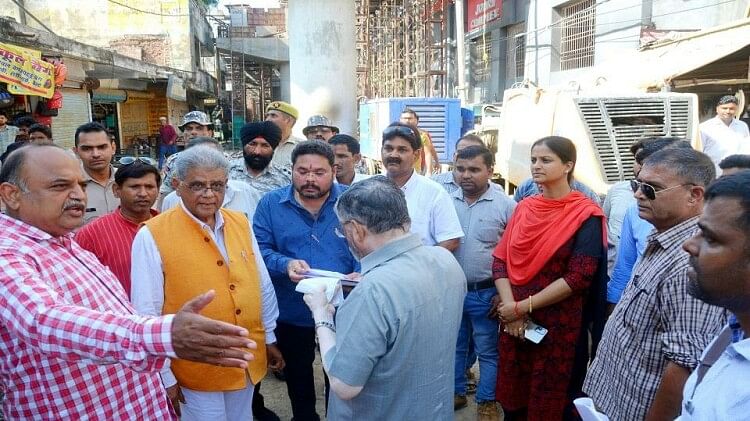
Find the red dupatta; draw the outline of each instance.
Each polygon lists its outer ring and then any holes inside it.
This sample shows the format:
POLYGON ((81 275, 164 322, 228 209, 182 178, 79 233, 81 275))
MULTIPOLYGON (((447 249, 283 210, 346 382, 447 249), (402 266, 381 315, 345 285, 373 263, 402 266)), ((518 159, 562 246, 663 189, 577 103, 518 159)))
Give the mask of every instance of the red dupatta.
POLYGON ((568 240, 573 237, 584 222, 591 216, 597 216, 602 218, 603 241, 606 247, 607 241, 606 224, 602 209, 588 198, 579 192, 574 191, 559 200, 549 199, 539 195, 528 197, 521 201, 514 212, 500 242, 493 252, 493 256, 504 261, 506 265, 510 283, 514 285, 524 285, 530 281, 568 240))

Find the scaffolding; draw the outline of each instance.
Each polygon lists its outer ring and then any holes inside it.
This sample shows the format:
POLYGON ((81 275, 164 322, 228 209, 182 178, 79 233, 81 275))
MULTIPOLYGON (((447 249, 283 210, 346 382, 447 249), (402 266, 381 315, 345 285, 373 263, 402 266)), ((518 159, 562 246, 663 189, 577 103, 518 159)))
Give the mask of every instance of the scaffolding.
POLYGON ((358 94, 366 98, 395 97, 445 97, 448 91, 448 82, 446 76, 446 46, 447 42, 446 9, 450 0, 356 0, 356 16, 357 36, 356 40, 357 58, 358 94))

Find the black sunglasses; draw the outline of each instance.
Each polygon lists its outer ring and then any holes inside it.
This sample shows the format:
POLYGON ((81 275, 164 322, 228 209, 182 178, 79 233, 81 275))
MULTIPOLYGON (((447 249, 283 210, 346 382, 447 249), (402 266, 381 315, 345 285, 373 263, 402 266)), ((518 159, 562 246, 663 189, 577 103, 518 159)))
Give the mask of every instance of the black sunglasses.
POLYGON ((138 157, 126 156, 119 159, 117 162, 123 166, 130 165, 136 162, 140 162, 144 164, 151 165, 152 165, 152 163, 148 158, 142 157, 138 157))
POLYGON ((392 126, 386 128, 383 132, 383 140, 386 140, 396 136, 406 137, 410 139, 415 140, 416 139, 416 135, 412 129, 408 127, 404 126, 392 126))
POLYGON ((659 190, 652 186, 646 183, 636 180, 631 180, 630 185, 634 194, 640 189, 643 194, 650 200, 655 200, 657 194, 673 189, 684 186, 689 185, 693 185, 692 183, 688 183, 674 186, 667 188, 659 190))

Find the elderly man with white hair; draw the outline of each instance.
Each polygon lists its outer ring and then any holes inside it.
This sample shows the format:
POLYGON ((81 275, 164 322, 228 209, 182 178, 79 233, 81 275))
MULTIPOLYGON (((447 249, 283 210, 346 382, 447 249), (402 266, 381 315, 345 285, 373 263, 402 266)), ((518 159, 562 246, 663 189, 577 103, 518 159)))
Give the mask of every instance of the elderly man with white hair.
POLYGON ((279 370, 285 364, 277 347, 274 333, 278 308, 272 284, 247 217, 243 213, 221 208, 227 187, 229 163, 220 151, 210 147, 198 146, 182 152, 175 168, 176 189, 181 199, 181 204, 148 221, 135 237, 132 250, 132 301, 137 310, 144 314, 158 315, 174 313, 195 291, 216 290, 216 298, 204 311, 205 315, 246 328, 259 346, 253 352, 255 359, 244 369, 212 366, 174 359, 170 367, 162 372, 162 380, 183 421, 215 419, 252 420, 251 405, 254 385, 262 379, 268 366, 279 370))

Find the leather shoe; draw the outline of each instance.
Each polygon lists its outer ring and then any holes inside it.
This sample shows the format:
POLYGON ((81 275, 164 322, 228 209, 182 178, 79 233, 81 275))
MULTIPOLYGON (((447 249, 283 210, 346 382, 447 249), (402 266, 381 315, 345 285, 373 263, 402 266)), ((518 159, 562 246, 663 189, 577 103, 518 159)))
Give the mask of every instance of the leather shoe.
POLYGON ((256 420, 261 421, 281 421, 280 417, 268 408, 264 407, 257 411, 254 408, 253 412, 253 416, 256 420))
POLYGON ((488 401, 484 402, 479 402, 477 405, 477 417, 478 421, 500 421, 504 420, 504 413, 502 409, 498 407, 497 403, 493 401, 488 401))
POLYGON ((454 410, 457 410, 463 408, 467 406, 468 401, 466 396, 458 395, 454 395, 454 410))

